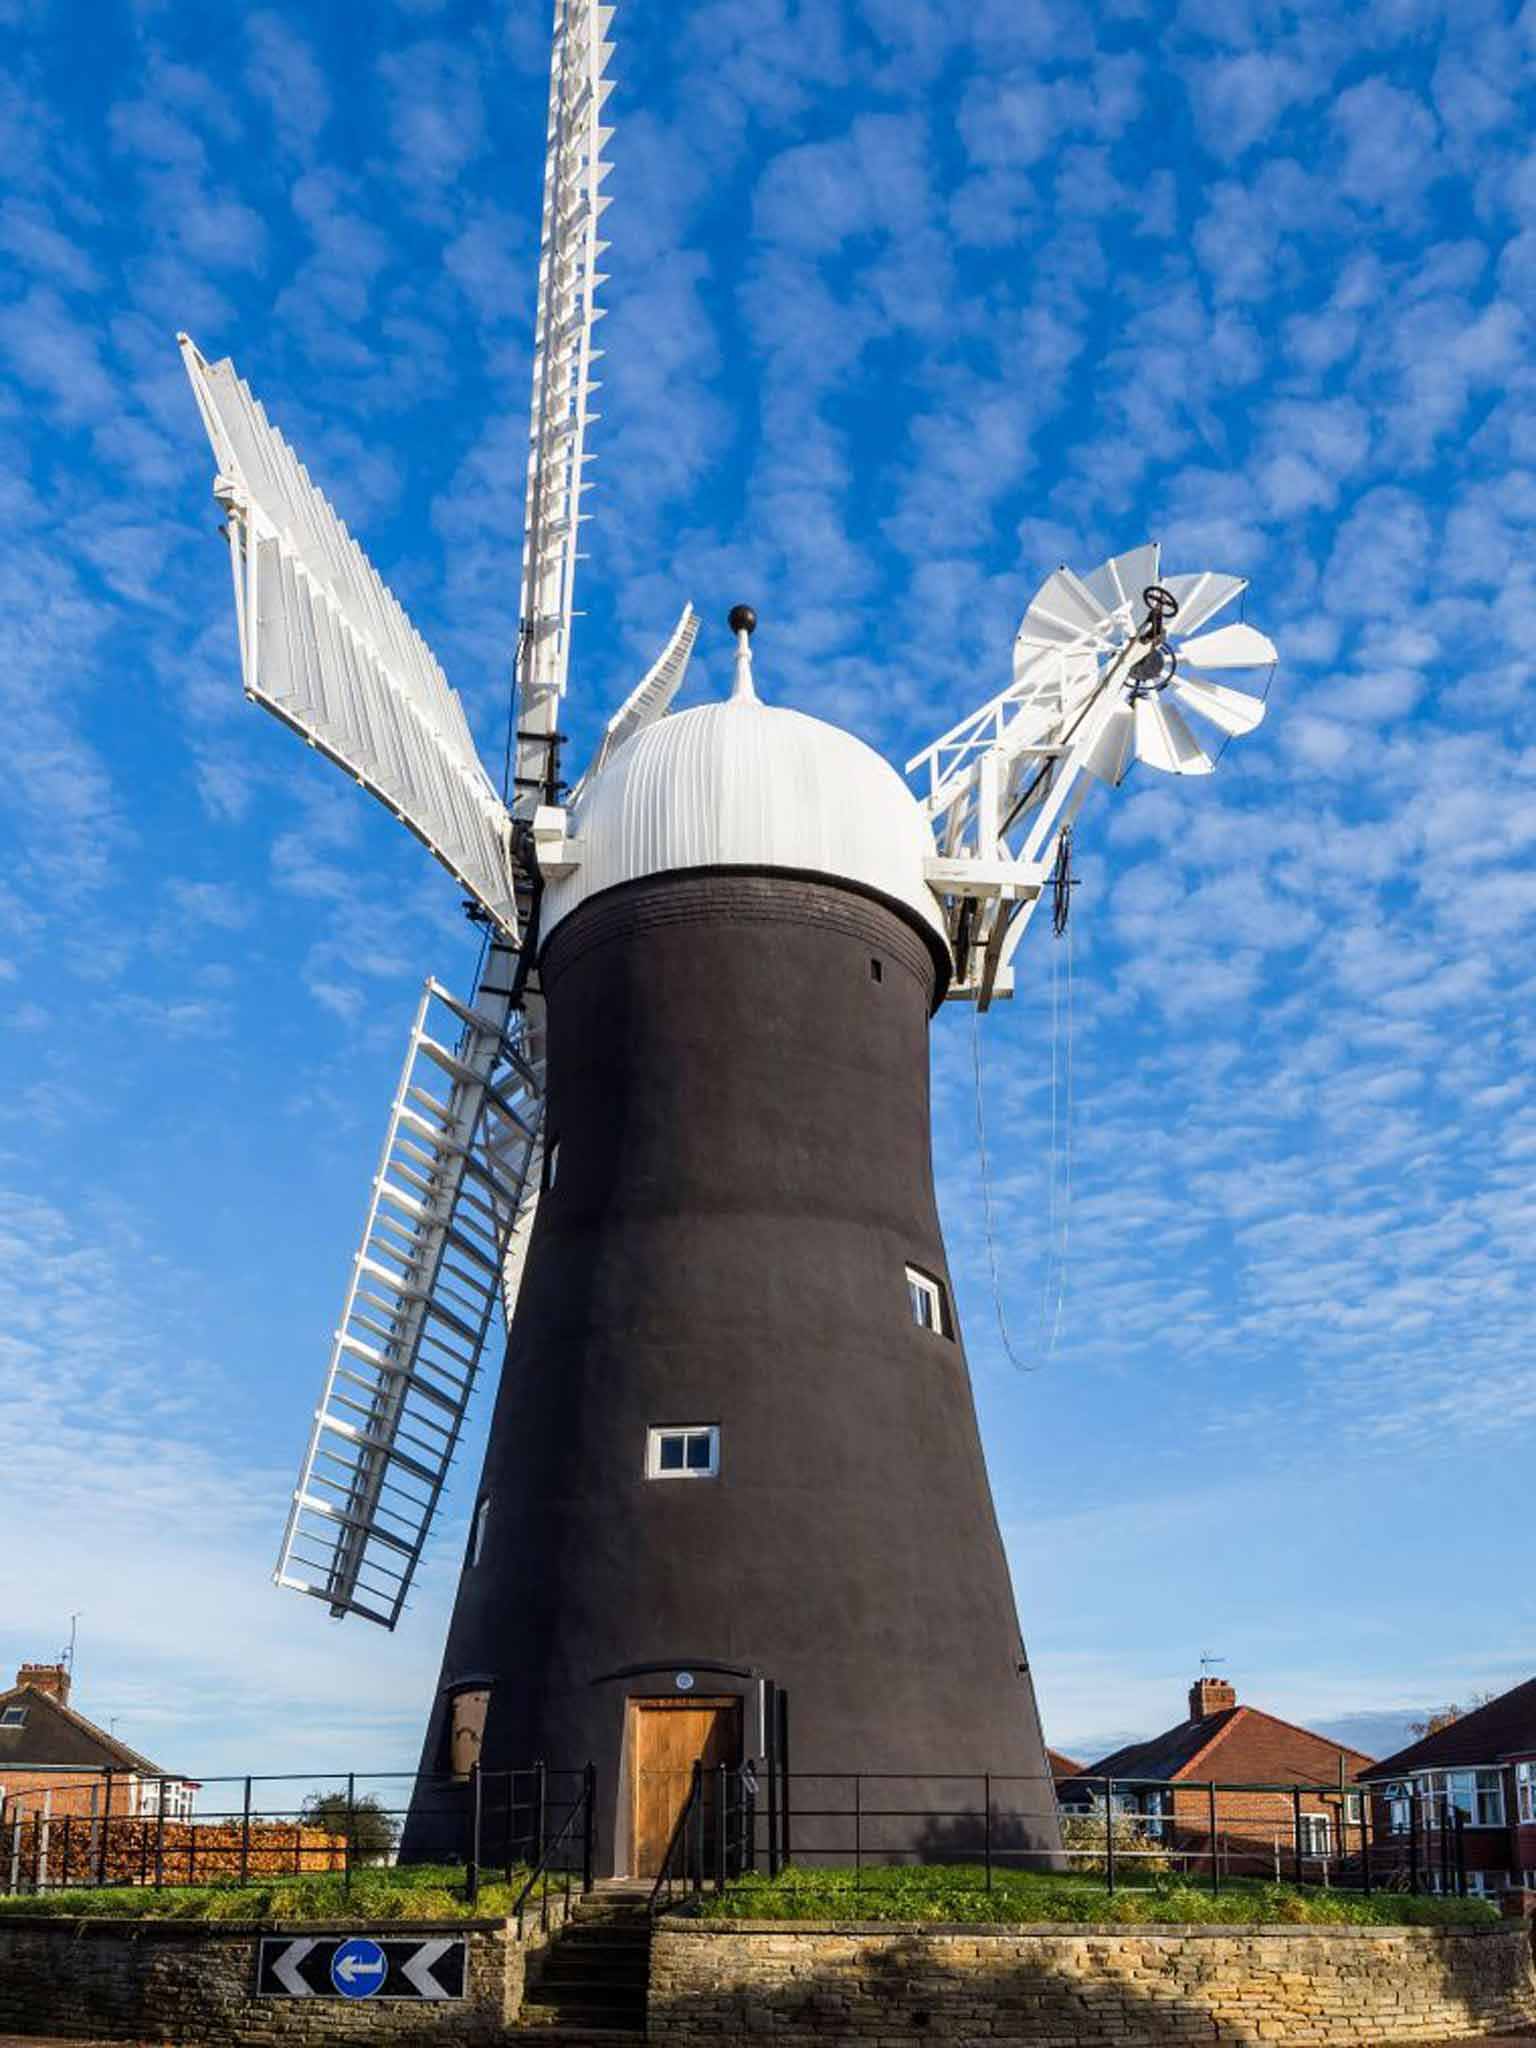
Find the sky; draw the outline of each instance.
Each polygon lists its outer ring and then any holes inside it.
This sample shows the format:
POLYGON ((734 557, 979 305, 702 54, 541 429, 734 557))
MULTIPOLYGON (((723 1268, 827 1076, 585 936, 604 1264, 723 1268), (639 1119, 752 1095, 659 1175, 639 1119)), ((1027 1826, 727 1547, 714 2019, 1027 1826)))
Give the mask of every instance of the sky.
MULTIPOLYGON (((1247 575, 1246 615, 1282 648, 1268 722, 1200 783, 1137 771, 1085 809, 1069 937, 1030 931, 1012 1004, 939 1017, 933 1047, 939 1192, 995 1492, 1050 1742, 1085 1759, 1179 1721, 1202 1655, 1251 1702, 1384 1755, 1423 1709, 1536 1671, 1533 1582, 1536 749, 1531 735, 1536 303, 1536 0, 1294 7, 1252 0, 628 0, 617 17, 605 361, 567 724, 580 758, 691 596, 707 620, 684 702, 724 689, 731 603, 756 604, 759 692, 850 726, 898 764, 1007 681, 1011 634, 1040 579, 1156 536, 1167 568, 1247 575)), ((422 979, 468 984, 476 951, 453 885, 392 820, 242 697, 209 454, 174 346, 178 328, 238 364, 424 631, 499 761, 515 628, 549 9, 479 0, 212 9, 176 0, 0 1, 0 718, 0 1661, 53 1657, 78 1613, 77 1705, 170 1769, 409 1768, 436 1673, 489 1402, 487 1386, 410 1614, 393 1637, 272 1587, 269 1576, 422 979)))

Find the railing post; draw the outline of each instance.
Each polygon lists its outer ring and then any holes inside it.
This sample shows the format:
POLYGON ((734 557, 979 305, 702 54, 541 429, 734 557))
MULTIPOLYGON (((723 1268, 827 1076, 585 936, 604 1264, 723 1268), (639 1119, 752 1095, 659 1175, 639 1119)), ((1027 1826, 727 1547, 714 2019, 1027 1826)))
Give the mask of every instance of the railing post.
POLYGON ((789 1700, 787 1691, 781 1686, 777 1693, 778 1723, 778 1748, 781 1776, 780 1821, 781 1830, 780 1867, 788 1866, 792 1860, 791 1823, 792 1789, 791 1753, 789 1733, 789 1700))
POLYGON ((536 1860, 542 1860, 547 1850, 547 1768, 545 1762, 541 1760, 535 1764, 536 1783, 535 1842, 536 1860))
POLYGON ((159 1799, 156 1820, 155 1855, 155 1886, 158 1890, 163 1887, 164 1868, 165 1801, 162 1793, 159 1799))
POLYGON ((1292 1787, 1293 1823, 1293 1843, 1295 1874, 1295 1881, 1298 1887, 1304 1886, 1305 1881, 1303 1861, 1302 1793, 1300 1787, 1292 1787))
POLYGON ((984 1775, 984 1828, 985 1888, 990 1892, 993 1885, 992 1822, 991 1778, 989 1772, 984 1775))
POLYGON ((857 1893, 861 1885, 862 1836, 862 1774, 853 1774, 855 1837, 855 1889, 857 1893))
POLYGON ((347 1779, 346 1804, 346 1824, 344 1846, 344 1890, 349 1893, 351 1889, 355 1831, 355 1773, 349 1771, 347 1779))
POLYGON ((1211 1780, 1208 1785, 1208 1806, 1209 1844, 1211 1864, 1211 1888, 1214 1894, 1220 1890, 1220 1878, 1218 1844, 1218 1796, 1216 1782, 1211 1780))
POLYGON ((1465 1842, 1466 1815, 1458 1805, 1455 1811, 1455 1840, 1457 1891, 1458 1896, 1464 1898, 1468 1895, 1465 1842))
POLYGON ((517 1775, 515 1769, 509 1769, 505 1775, 506 1801, 503 1834, 503 1860, 505 1881, 510 1884, 514 1862, 514 1825, 513 1820, 517 1775))
POLYGON ((71 1883, 71 1817, 67 1812, 63 1818, 63 1841, 62 1858, 63 1880, 67 1888, 71 1883))
POLYGON ((244 1778, 241 1829, 240 1870, 240 1881, 243 1886, 248 1882, 252 1808, 252 1778, 248 1775, 244 1778))
POLYGON ((771 1681, 767 1681, 765 1702, 764 1761, 767 1789, 766 1815, 768 1875, 771 1881, 778 1875, 778 1827, 777 1686, 771 1681))
POLYGON ((698 1893, 702 1891, 703 1879, 703 1832, 702 1763, 696 1759, 693 1768, 691 1797, 692 1823, 688 1831, 692 1835, 691 1852, 691 1877, 693 1890, 698 1893))
POLYGON ((1411 1778, 1408 1782, 1410 1888, 1413 1895, 1418 1896, 1420 1885, 1419 1796, 1411 1778))
POLYGON ((109 1858, 108 1847, 114 1780, 114 1767, 106 1766, 104 1772, 104 1802, 101 1833, 98 1848, 96 1882, 99 1887, 106 1883, 109 1858))
POLYGON ((478 1759, 470 1765, 470 1838, 466 1872, 466 1899, 472 1905, 478 1901, 479 1887, 482 1814, 482 1785, 481 1768, 478 1759))
POLYGON ((728 1767, 722 1762, 716 1767, 715 1860, 715 1888, 718 1893, 723 1891, 726 1880, 728 1767))
POLYGON ((595 1807, 597 1776, 595 1763, 590 1761, 585 1765, 583 1795, 584 1801, 582 1891, 587 1895, 593 1890, 595 1879, 595 1807))
POLYGON ((1370 1793, 1362 1789, 1360 1796, 1360 1831, 1363 1892, 1368 1896, 1373 1892, 1372 1848, 1370 1824, 1370 1793))
POLYGON ((1116 1888, 1116 1874, 1113 1799, 1113 1778, 1105 1777, 1104 1782, 1106 1842, 1105 1869, 1107 1893, 1113 1895, 1116 1888))

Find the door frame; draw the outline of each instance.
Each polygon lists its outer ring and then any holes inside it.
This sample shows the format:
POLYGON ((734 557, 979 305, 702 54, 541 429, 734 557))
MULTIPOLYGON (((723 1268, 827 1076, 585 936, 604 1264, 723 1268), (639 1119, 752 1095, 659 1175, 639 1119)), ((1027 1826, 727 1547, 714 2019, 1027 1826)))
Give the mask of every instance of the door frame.
POLYGON ((639 1738, 641 1723, 646 1714, 710 1709, 732 1711, 735 1719, 737 1764, 743 1760, 748 1699, 740 1692, 698 1694, 674 1692, 656 1695, 633 1694, 626 1697, 624 1743, 627 1760, 628 1799, 627 1806, 629 1861, 633 1873, 640 1860, 640 1809, 642 1750, 639 1738))

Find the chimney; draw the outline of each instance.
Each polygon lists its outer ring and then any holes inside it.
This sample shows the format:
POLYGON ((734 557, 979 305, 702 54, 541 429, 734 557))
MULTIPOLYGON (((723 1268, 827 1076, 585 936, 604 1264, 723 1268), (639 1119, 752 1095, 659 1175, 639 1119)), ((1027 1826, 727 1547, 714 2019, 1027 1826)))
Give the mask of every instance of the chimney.
POLYGON ((25 1663, 19 1667, 15 1684, 19 1687, 29 1686, 54 1698, 61 1704, 68 1704, 71 1680, 68 1667, 64 1663, 50 1664, 25 1663))
POLYGON ((1200 1677, 1191 1687, 1189 1693, 1190 1719, 1198 1720, 1235 1707, 1238 1701, 1235 1689, 1228 1680, 1207 1676, 1200 1677))

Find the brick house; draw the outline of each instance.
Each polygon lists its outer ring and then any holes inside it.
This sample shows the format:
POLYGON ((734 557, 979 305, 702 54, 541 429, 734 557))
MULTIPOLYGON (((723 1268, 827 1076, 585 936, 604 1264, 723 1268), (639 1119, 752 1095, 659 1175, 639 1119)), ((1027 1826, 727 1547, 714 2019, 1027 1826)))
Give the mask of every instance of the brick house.
POLYGON ((297 1813, 290 1819, 228 1811, 199 1823, 192 1815, 199 1784, 183 1776, 166 1772, 70 1707, 70 1673, 65 1665, 22 1665, 13 1688, 0 1692, 0 1892, 47 1890, 75 1885, 219 1882, 275 1874, 310 1875, 346 1868, 349 1857, 345 1838, 297 1813))
POLYGON ((71 1677, 65 1665, 22 1664, 13 1687, 0 1693, 0 1836, 21 1817, 91 1819, 108 1812, 113 1818, 157 1815, 163 1798, 167 1818, 184 1819, 191 1815, 196 1788, 190 1781, 170 1774, 86 1718, 69 1704, 71 1677))
POLYGON ((1361 1775, 1376 1796, 1382 1853, 1402 1872, 1415 1872, 1422 1887, 1438 1891, 1456 1885, 1458 1869, 1464 1865, 1468 1890, 1481 1895, 1520 1885, 1536 1888, 1536 1681, 1535 1677, 1375 1765, 1361 1775))
POLYGON ((1368 1756, 1239 1701, 1229 1681, 1202 1676, 1190 1687, 1188 1718, 1148 1741, 1130 1745, 1088 1764, 1059 1788, 1064 1812, 1103 1812, 1105 1780, 1111 1781, 1115 1811, 1138 1819, 1148 1850, 1196 1873, 1209 1873, 1213 1833, 1222 1874, 1317 1878, 1360 1854, 1370 1816, 1355 1782, 1372 1761, 1368 1756))

